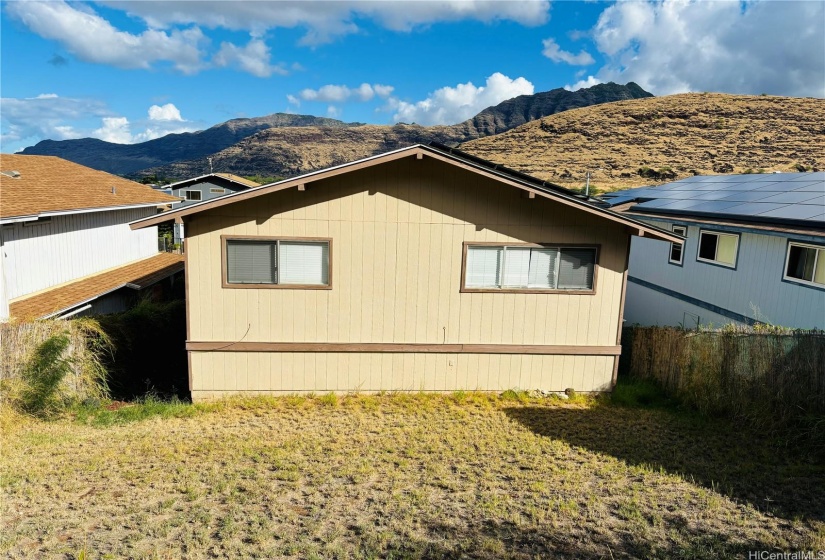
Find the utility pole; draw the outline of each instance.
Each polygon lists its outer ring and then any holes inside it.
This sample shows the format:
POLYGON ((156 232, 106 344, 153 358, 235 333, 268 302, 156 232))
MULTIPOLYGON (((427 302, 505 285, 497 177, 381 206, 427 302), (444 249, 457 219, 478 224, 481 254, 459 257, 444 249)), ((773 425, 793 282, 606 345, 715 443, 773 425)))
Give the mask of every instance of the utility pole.
POLYGON ((212 160, 213 158, 211 157, 206 158, 208 159, 210 170, 210 174, 213 173, 213 167, 212 160))
POLYGON ((585 194, 586 198, 589 198, 589 190, 590 186, 591 172, 587 170, 586 175, 586 187, 585 194))

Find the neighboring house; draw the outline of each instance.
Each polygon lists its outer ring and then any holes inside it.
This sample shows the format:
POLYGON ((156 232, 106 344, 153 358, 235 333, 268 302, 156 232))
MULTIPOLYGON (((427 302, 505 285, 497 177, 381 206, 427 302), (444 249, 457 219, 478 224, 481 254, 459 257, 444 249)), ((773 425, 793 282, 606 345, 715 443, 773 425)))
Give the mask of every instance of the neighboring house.
POLYGON ((719 176, 697 176, 656 187, 632 189, 604 195, 614 210, 687 237, 685 244, 668 246, 641 238, 632 242, 625 314, 626 324, 682 326, 767 323, 796 328, 825 328, 825 172, 809 173, 755 174, 719 176))
POLYGON ((154 215, 178 199, 140 184, 51 156, 11 155, 1 154, 0 159, 0 277, 0 321, 10 318, 29 319, 121 311, 127 306, 135 293, 181 271, 183 266, 181 255, 158 254, 157 227, 132 232, 127 222, 154 215))
MULTIPOLYGON (((158 187, 165 192, 181 199, 180 203, 176 204, 176 208, 220 197, 259 186, 259 184, 239 176, 227 173, 211 173, 201 176, 158 187)), ((182 224, 174 224, 174 240, 177 244, 186 236, 182 224)))
POLYGON ((592 204, 572 192, 448 148, 417 145, 183 208, 131 224, 138 230, 174 218, 186 224, 188 343, 191 397, 196 401, 236 392, 269 393, 418 390, 430 391, 522 389, 600 391, 612 389, 618 360, 624 283, 631 234, 676 242, 683 238, 592 204))

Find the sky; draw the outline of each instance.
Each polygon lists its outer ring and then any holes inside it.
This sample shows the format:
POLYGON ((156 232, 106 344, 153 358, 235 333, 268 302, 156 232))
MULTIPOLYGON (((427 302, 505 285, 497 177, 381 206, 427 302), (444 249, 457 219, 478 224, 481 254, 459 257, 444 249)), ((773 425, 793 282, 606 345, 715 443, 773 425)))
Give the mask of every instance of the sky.
POLYGON ((633 0, 618 2, 528 0, 268 1, 139 0, 67 1, 1 0, 0 5, 0 152, 11 153, 42 140, 92 137, 123 144, 147 141, 169 133, 201 130, 233 118, 261 116, 281 112, 333 117, 348 122, 454 124, 508 98, 562 87, 573 90, 605 82, 635 82, 655 95, 708 91, 741 94, 825 97, 825 1, 633 0))

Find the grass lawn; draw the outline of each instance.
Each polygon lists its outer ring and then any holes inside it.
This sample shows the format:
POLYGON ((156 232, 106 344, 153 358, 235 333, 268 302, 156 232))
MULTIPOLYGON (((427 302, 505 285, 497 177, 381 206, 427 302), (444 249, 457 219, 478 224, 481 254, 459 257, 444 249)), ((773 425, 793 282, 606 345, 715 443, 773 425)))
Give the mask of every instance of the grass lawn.
POLYGON ((825 549, 825 468, 815 460, 720 421, 707 421, 671 409, 612 404, 606 401, 511 398, 461 393, 447 396, 405 395, 237 400, 205 405, 147 403, 115 410, 79 409, 63 419, 45 422, 4 415, 1 465, 0 554, 13 558, 239 558, 536 558, 561 557, 624 558, 747 558, 747 550, 825 549))

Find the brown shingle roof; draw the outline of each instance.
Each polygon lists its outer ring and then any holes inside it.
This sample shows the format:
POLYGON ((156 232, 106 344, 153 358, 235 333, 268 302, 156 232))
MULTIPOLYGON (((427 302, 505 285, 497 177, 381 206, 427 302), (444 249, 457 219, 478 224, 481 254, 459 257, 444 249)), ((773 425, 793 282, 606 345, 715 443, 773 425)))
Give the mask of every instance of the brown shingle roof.
POLYGON ((53 212, 146 204, 163 204, 180 201, 178 197, 171 196, 147 186, 53 156, 45 156, 0 154, 0 217, 4 218, 53 212), (18 177, 8 176, 13 171, 20 172, 18 177))
POLYGON ((162 253, 152 257, 95 275, 84 278, 10 303, 9 307, 10 315, 18 319, 37 319, 61 312, 115 290, 127 286, 140 290, 184 269, 184 259, 182 255, 167 253, 162 253))

